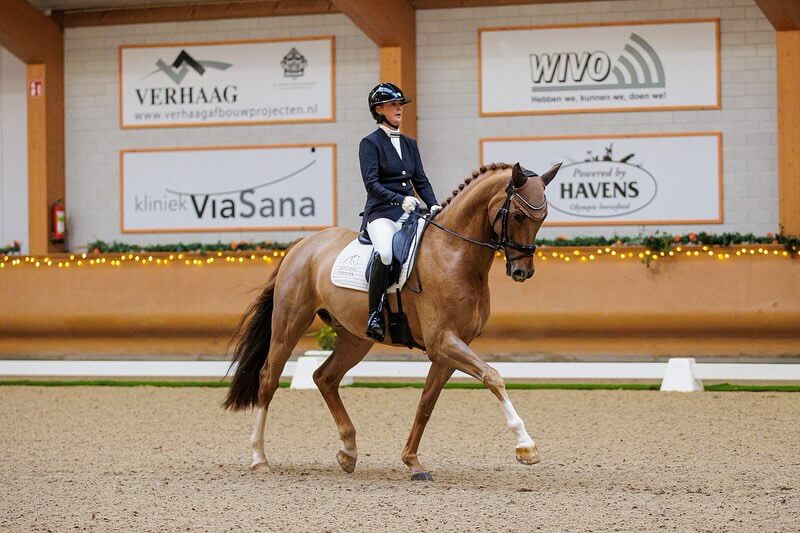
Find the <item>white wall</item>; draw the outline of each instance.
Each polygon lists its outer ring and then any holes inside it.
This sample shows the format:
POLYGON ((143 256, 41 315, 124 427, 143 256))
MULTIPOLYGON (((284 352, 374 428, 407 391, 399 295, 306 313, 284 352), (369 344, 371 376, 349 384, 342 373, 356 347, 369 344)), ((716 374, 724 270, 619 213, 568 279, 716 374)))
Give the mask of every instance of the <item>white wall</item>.
MULTIPOLYGON (((774 31, 753 0, 636 0, 433 10, 417 11, 418 49, 418 135, 426 169, 441 199, 478 165, 478 141, 480 137, 598 133, 722 131, 725 224, 704 226, 559 228, 545 229, 541 236, 588 234, 634 234, 639 232, 732 231, 763 233, 777 230, 777 190, 774 31), (717 111, 692 111, 531 116, 500 118, 478 118, 476 29, 485 26, 522 25, 701 17, 721 17, 722 109, 717 111)), ((118 195, 118 152, 121 148, 314 142, 337 143, 339 225, 356 228, 365 197, 357 159, 358 140, 375 127, 366 108, 366 94, 378 80, 378 49, 344 14, 303 16, 67 29, 65 36, 66 82, 66 182, 71 248, 77 248, 96 238, 141 243, 266 239, 290 241, 298 232, 131 235, 122 235, 119 230, 118 195), (121 44, 329 35, 336 36, 336 123, 171 129, 119 130, 117 115, 117 46, 121 44)))
POLYGON ((478 144, 480 137, 707 131, 722 130, 723 164, 724 224, 683 226, 627 226, 542 229, 541 237, 585 235, 632 235, 660 230, 676 234, 690 231, 767 233, 778 230, 775 78, 775 32, 753 0, 636 0, 417 11, 418 49, 419 137, 428 174, 436 177, 440 195, 452 190, 455 178, 465 176, 478 165, 478 144), (479 118, 477 108, 477 27, 561 24, 591 22, 720 17, 721 43, 722 110, 604 113, 479 118))
POLYGON ((23 252, 28 250, 27 136, 26 87, 26 66, 8 51, 0 47, 0 246, 5 246, 16 240, 21 243, 23 252))

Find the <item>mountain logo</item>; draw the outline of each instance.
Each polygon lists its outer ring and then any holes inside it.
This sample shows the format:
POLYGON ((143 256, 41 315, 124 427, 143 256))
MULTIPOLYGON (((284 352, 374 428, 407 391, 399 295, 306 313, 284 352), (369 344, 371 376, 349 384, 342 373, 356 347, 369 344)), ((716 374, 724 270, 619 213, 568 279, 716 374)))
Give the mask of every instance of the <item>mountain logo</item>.
POLYGON ((612 89, 643 89, 664 88, 666 84, 663 63, 653 47, 638 34, 631 33, 629 42, 613 64, 608 54, 601 50, 590 52, 566 52, 535 54, 530 54, 530 66, 534 92, 612 89), (613 83, 604 82, 613 75, 613 83))
POLYGON ((304 75, 304 71, 308 64, 306 59, 294 46, 283 58, 280 64, 284 68, 284 77, 295 78, 300 77, 304 75))
POLYGON ((190 55, 186 50, 181 50, 176 59, 169 65, 161 59, 157 60, 156 65, 158 68, 154 71, 148 74, 145 78, 161 72, 168 76, 176 85, 180 85, 183 80, 192 70, 202 77, 207 69, 226 70, 234 65, 220 61, 206 60, 197 60, 190 55))

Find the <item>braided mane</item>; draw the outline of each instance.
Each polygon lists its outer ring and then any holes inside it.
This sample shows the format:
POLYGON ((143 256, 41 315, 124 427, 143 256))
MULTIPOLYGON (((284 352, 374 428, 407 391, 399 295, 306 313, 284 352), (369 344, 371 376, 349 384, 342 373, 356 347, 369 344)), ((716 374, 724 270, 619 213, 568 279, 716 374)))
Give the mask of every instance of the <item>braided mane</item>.
POLYGON ((443 209, 449 205, 457 195, 461 191, 471 183, 483 177, 488 173, 509 168, 511 165, 501 162, 494 162, 487 165, 483 165, 477 169, 472 171, 471 176, 466 178, 463 183, 459 184, 457 188, 453 190, 451 194, 442 204, 443 209))

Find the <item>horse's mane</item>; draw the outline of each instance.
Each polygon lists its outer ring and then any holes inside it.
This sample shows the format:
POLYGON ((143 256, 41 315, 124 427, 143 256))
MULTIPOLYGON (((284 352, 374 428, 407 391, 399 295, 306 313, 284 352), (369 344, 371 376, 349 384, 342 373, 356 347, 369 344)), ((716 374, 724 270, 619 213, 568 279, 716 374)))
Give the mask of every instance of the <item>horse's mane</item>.
POLYGON ((453 190, 451 194, 442 204, 443 209, 447 207, 453 200, 457 196, 459 192, 465 189, 469 184, 482 178, 486 175, 493 173, 497 170, 501 170, 509 168, 512 165, 502 162, 494 162, 487 165, 483 165, 477 169, 473 170, 470 177, 466 178, 463 183, 459 184, 457 188, 453 190))

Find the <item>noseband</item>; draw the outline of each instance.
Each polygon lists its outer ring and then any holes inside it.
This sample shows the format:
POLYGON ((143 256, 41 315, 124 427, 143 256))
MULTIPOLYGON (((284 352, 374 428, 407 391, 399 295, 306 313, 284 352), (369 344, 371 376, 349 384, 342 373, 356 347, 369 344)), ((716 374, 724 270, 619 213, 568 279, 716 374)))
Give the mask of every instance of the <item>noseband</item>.
POLYGON ((501 220, 500 240, 494 242, 497 250, 502 249, 506 260, 506 274, 511 275, 511 263, 519 259, 533 256, 536 250, 536 243, 528 244, 523 244, 515 242, 508 234, 508 219, 510 212, 510 206, 512 199, 516 199, 529 208, 536 211, 544 209, 546 205, 546 196, 541 205, 535 206, 526 201, 520 194, 516 192, 513 183, 512 179, 506 187, 506 197, 502 207, 495 216, 492 225, 493 228, 499 217, 501 220), (512 256, 509 250, 517 251, 518 255, 512 256))
POLYGON ((516 199, 529 209, 539 211, 545 208, 547 203, 546 197, 540 206, 535 206, 531 204, 515 191, 513 180, 510 180, 506 188, 506 196, 502 206, 495 216, 492 222, 493 229, 499 218, 501 222, 499 240, 481 241, 469 238, 439 224, 433 221, 430 215, 425 217, 427 222, 440 229, 465 241, 497 251, 502 251, 506 260, 506 274, 511 276, 511 263, 521 258, 533 256, 536 250, 536 244, 521 244, 511 239, 508 233, 508 221, 512 199, 516 199), (518 255, 511 255, 511 250, 516 251, 518 255))

